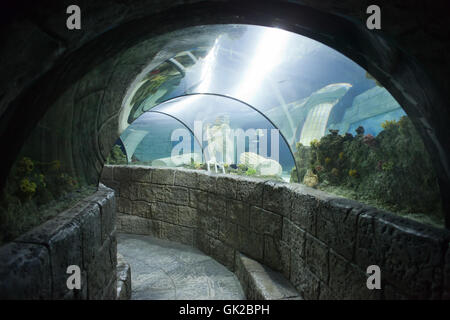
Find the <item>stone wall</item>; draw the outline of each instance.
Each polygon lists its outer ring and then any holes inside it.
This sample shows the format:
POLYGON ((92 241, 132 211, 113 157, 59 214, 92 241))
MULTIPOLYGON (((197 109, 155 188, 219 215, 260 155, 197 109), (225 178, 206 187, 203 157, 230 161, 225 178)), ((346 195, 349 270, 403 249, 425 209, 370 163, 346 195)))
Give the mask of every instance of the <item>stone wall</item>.
POLYGON ((145 234, 183 243, 193 245, 234 271, 236 265, 235 256, 241 253, 285 275, 305 299, 450 299, 450 253, 449 249, 450 232, 423 225, 350 200, 336 197, 302 185, 276 182, 231 175, 209 174, 203 171, 132 166, 105 166, 101 181, 116 191, 118 206, 117 228, 121 232, 145 234), (367 275, 366 270, 369 265, 380 265, 382 290, 368 290, 366 286, 367 275))
POLYGON ((116 272, 117 256, 116 227, 115 229, 116 212, 114 191, 101 185, 96 193, 86 198, 73 207, 0 248, 0 299, 115 299, 117 290, 116 272), (81 290, 68 290, 66 283, 69 276, 66 272, 69 265, 78 265, 81 270, 81 290))

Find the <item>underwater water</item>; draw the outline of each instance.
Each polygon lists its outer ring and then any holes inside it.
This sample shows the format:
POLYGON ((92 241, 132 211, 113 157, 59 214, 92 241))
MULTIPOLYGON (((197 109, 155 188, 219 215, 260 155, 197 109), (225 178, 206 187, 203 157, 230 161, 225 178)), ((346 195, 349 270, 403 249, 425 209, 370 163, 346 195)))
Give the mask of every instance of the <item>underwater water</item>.
POLYGON ((338 52, 314 40, 275 28, 244 25, 216 25, 191 28, 205 38, 203 45, 180 52, 148 73, 133 97, 129 98, 130 112, 127 119, 128 127, 122 132, 116 152, 124 154, 117 157, 130 163, 177 167, 184 167, 237 174, 301 183, 339 195, 371 204, 384 209, 406 215, 426 216, 423 222, 440 225, 442 218, 439 189, 427 151, 403 109, 386 89, 361 67, 338 52), (217 169, 210 169, 208 163, 218 165, 217 169), (236 134, 236 130, 242 130, 243 135, 236 134))

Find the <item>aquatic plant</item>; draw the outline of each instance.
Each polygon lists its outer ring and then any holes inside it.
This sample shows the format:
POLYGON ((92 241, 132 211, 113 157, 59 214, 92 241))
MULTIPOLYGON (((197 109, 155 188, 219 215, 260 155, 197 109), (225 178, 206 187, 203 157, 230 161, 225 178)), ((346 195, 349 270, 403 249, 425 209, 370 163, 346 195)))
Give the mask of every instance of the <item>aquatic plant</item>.
POLYGON ((122 150, 119 145, 114 145, 110 153, 107 158, 106 163, 109 164, 127 164, 127 159, 126 155, 122 152, 122 150))
POLYGON ((27 157, 24 157, 18 162, 17 167, 17 172, 22 175, 28 174, 32 172, 34 168, 34 163, 31 159, 27 157))
POLYGON ((381 166, 382 170, 386 171, 390 171, 394 169, 394 162, 392 161, 386 161, 388 162, 383 162, 381 166))
POLYGON ((381 122, 381 127, 386 130, 394 127, 398 124, 396 120, 385 120, 382 124, 381 122))
POLYGON ((358 174, 357 170, 353 169, 350 169, 348 173, 350 177, 356 177, 358 174))
POLYGON ((27 178, 23 178, 20 182, 19 190, 20 190, 22 196, 23 196, 28 200, 32 198, 36 191, 36 183, 35 183, 31 181, 27 178))
POLYGON ((364 134, 365 130, 363 126, 359 126, 356 130, 355 128, 355 132, 358 133, 356 134, 360 136, 364 134))
POLYGON ((327 134, 318 141, 311 142, 311 146, 299 146, 294 154, 296 169, 291 172, 291 181, 305 183, 305 178, 310 185, 314 185, 317 177, 317 188, 349 197, 392 212, 414 214, 425 214, 434 221, 442 221, 442 210, 438 182, 430 158, 419 135, 410 119, 405 116, 398 121, 385 121, 383 130, 375 137, 368 134, 354 137, 350 134, 342 135, 327 134), (308 170, 312 170, 308 176, 308 170))
POLYGON ((374 136, 370 134, 366 134, 368 135, 365 135, 363 139, 363 143, 364 143, 371 147, 375 147, 377 144, 377 142, 374 136))
POLYGON ((315 148, 319 147, 320 143, 319 140, 315 139, 314 139, 310 142, 310 146, 314 148, 315 148))

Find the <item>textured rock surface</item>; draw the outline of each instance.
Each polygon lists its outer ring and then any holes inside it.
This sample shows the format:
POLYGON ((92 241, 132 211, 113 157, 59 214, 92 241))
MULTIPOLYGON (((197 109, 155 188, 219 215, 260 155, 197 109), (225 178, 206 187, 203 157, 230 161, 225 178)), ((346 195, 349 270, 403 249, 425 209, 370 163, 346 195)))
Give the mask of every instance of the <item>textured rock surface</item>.
POLYGON ((431 227, 372 208, 351 200, 340 198, 300 185, 259 180, 246 177, 212 174, 202 171, 179 169, 162 169, 147 167, 106 166, 102 181, 107 185, 122 190, 128 189, 148 197, 133 198, 132 194, 121 192, 119 200, 123 199, 131 204, 147 202, 153 210, 156 203, 164 209, 150 214, 143 218, 139 211, 125 212, 119 205, 118 231, 150 235, 195 246, 238 274, 245 290, 250 285, 264 287, 267 276, 255 277, 252 281, 240 270, 242 263, 235 257, 242 254, 280 273, 289 280, 304 299, 448 299, 450 290, 449 231, 431 227), (367 277, 366 269, 370 265, 380 265, 382 286, 381 290, 369 290, 366 285, 367 277), (135 181, 132 174, 138 170, 141 176, 157 177, 156 183, 135 181), (170 194, 173 188, 179 188, 182 195, 187 194, 189 198, 174 202, 170 194), (162 181, 168 194, 160 191, 162 181), (160 197, 154 199, 153 194, 162 192, 160 197))
POLYGON ((118 250, 130 264, 132 269, 132 284, 131 299, 138 300, 180 299, 185 300, 213 300, 229 299, 233 300, 246 299, 241 286, 235 275, 219 263, 193 247, 147 236, 127 234, 118 234, 118 250))
POLYGON ((101 185, 95 194, 86 198, 70 209, 23 235, 14 241, 0 248, 0 298, 5 299, 116 299, 116 253, 115 202, 114 191, 101 185), (66 283, 69 276, 66 272, 69 265, 78 265, 81 270, 81 289, 68 290, 66 283))
POLYGON ((269 268, 239 253, 236 253, 236 272, 242 284, 248 300, 276 300, 291 299, 302 300, 299 294, 293 286, 282 274, 275 272, 269 268))
POLYGON ((117 254, 117 300, 127 300, 131 299, 132 288, 131 275, 131 269, 130 265, 119 252, 117 254))

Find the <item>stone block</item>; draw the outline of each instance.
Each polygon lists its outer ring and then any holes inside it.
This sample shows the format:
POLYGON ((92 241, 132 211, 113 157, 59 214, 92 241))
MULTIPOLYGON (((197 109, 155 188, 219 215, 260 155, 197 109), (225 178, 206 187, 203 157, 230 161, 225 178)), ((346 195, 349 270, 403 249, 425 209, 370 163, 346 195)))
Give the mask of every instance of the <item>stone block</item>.
POLYGON ((174 175, 175 171, 173 169, 165 168, 155 168, 153 169, 152 178, 152 183, 154 184, 169 185, 173 185, 174 183, 174 175))
POLYGON ((163 202, 156 202, 151 204, 152 219, 158 220, 171 223, 174 224, 178 223, 178 206, 171 204, 170 204, 163 202))
POLYGON ((164 222, 161 222, 161 238, 180 243, 193 246, 194 241, 194 229, 164 222))
POLYGON ((153 169, 147 167, 131 166, 130 165, 131 176, 131 180, 135 182, 139 182, 150 183, 152 182, 152 175, 153 169))
POLYGON ((305 249, 306 233, 300 228, 294 224, 288 219, 284 217, 283 222, 282 239, 292 250, 294 252, 302 258, 305 258, 305 249))
POLYGON ((285 216, 289 218, 291 205, 290 204, 290 190, 286 183, 275 182, 273 181, 269 181, 264 185, 263 198, 263 209, 285 216))
POLYGON ((133 201, 132 204, 132 215, 137 216, 144 218, 151 218, 152 216, 152 211, 151 204, 147 202, 143 201, 133 201))
POLYGON ((210 238, 203 230, 195 229, 194 230, 194 246, 207 255, 210 255, 211 245, 210 238))
POLYGON ((43 299, 52 299, 52 278, 49 251, 44 245, 12 242, 0 247, 0 299, 4 300, 15 299, 24 299, 28 300, 43 299))
POLYGON ((277 239, 281 239, 282 229, 282 216, 268 211, 254 206, 250 207, 250 225, 252 230, 258 233, 265 234, 269 235, 277 239))
POLYGON ((263 259, 264 242, 263 235, 250 231, 249 229, 238 226, 239 247, 239 251, 250 257, 259 261, 262 261, 263 259))
POLYGON ((250 208, 248 204, 244 202, 236 200, 228 200, 226 204, 226 211, 227 211, 226 215, 228 219, 232 222, 244 227, 248 227, 250 223, 250 208))
POLYGON ((291 217, 291 221, 298 226, 304 230, 314 235, 316 234, 316 218, 318 214, 319 208, 319 203, 315 197, 311 195, 304 193, 299 192, 295 192, 291 194, 292 198, 291 217))
POLYGON ((210 242, 211 240, 210 247, 210 251, 209 255, 219 262, 232 271, 234 270, 234 249, 226 245, 221 241, 217 239, 211 237, 210 242))
POLYGON ((199 172, 198 175, 198 186, 200 190, 205 191, 212 193, 216 193, 216 176, 212 174, 203 172, 199 172))
POLYGON ((220 195, 228 199, 236 199, 237 191, 237 179, 231 176, 225 175, 219 175, 216 181, 216 194, 220 195))
POLYGON ((206 214, 199 213, 198 216, 198 226, 200 230, 200 232, 203 232, 212 237, 217 238, 219 237, 219 231, 220 219, 217 217, 206 214))
POLYGON ((53 299, 63 299, 69 290, 66 285, 67 275, 66 270, 69 265, 73 265, 82 266, 82 242, 80 228, 77 224, 71 224, 73 225, 68 225, 55 234, 50 240, 48 244, 50 248, 51 256, 53 287, 53 299))
POLYGON ((369 290, 367 287, 367 274, 363 272, 360 268, 346 260, 346 259, 335 252, 331 250, 330 253, 330 274, 329 287, 338 299, 362 299, 364 300, 381 299, 381 290, 369 290))
POLYGON ((291 252, 291 257, 290 280, 291 282, 302 297, 309 300, 316 300, 319 298, 320 288, 320 280, 307 268, 303 259, 296 254, 291 252))
POLYGON ((197 209, 202 211, 205 212, 207 211, 208 203, 208 193, 204 191, 199 190, 189 189, 189 206, 193 208, 197 208, 197 209))
POLYGON ((130 167, 128 166, 112 166, 113 170, 113 177, 115 181, 119 181, 122 185, 122 183, 131 181, 131 176, 130 167))
POLYGON ((232 222, 227 221, 222 219, 219 225, 219 230, 218 239, 225 243, 226 244, 234 248, 239 248, 238 226, 238 225, 232 222))
POLYGON ((105 165, 103 168, 100 179, 101 181, 106 180, 110 181, 114 180, 113 175, 113 167, 108 165, 105 165))
POLYGON ((137 234, 146 235, 151 235, 156 237, 160 237, 160 222, 155 220, 147 219, 135 216, 127 215, 119 215, 117 218, 117 231, 123 233, 137 234))
POLYGON ((316 236, 337 252, 345 257, 349 260, 353 260, 353 254, 356 244, 356 237, 357 219, 362 210, 363 206, 354 201, 343 199, 335 199, 325 202, 319 202, 319 207, 316 224, 316 236))
POLYGON ((84 270, 93 261, 96 254, 102 244, 101 229, 101 216, 100 207, 95 203, 89 203, 84 210, 84 214, 81 216, 81 220, 80 227, 81 225, 82 247, 83 264, 84 270))
POLYGON ((197 209, 186 206, 179 206, 178 209, 178 223, 183 226, 190 227, 192 228, 197 227, 197 209))
MULTIPOLYGON (((117 261, 112 259, 110 255, 111 253, 111 247, 115 244, 110 237, 103 245, 97 253, 95 259, 92 264, 90 264, 87 270, 88 274, 88 299, 99 299, 103 298, 104 294, 105 288, 107 288, 111 281, 111 278, 115 280, 116 274, 116 269, 117 261)), ((115 294, 113 298, 115 300, 115 294)))
POLYGON ((243 177, 239 177, 237 188, 237 195, 236 193, 237 200, 239 200, 255 206, 262 207, 263 191, 265 182, 259 180, 243 177))
POLYGON ((268 266, 276 271, 282 271, 281 249, 280 248, 280 240, 267 235, 264 235, 264 245, 263 262, 268 266))
POLYGON ((123 214, 129 214, 131 215, 133 211, 132 208, 132 201, 128 199, 123 197, 119 197, 118 199, 117 197, 117 202, 118 212, 122 213, 123 214))
POLYGON ((226 216, 226 210, 227 202, 228 200, 224 197, 217 195, 209 193, 208 196, 208 213, 209 215, 213 215, 221 218, 225 218, 226 216))
POLYGON ((356 262, 363 269, 370 265, 379 265, 383 273, 383 280, 398 287, 400 293, 405 294, 414 299, 439 299, 442 293, 444 254, 444 248, 448 245, 449 231, 429 226, 385 212, 374 210, 360 215, 358 222, 358 236, 356 252, 356 262))
POLYGON ((181 170, 179 169, 175 171, 174 185, 179 186, 196 189, 199 187, 199 181, 197 172, 196 172, 192 170, 181 170))
POLYGON ((289 245, 284 241, 280 239, 280 261, 282 268, 282 272, 284 276, 288 279, 290 278, 290 273, 291 253, 291 249, 289 245))
POLYGON ((306 233, 305 250, 305 260, 308 267, 319 279, 328 284, 328 247, 324 243, 310 235, 306 233))

